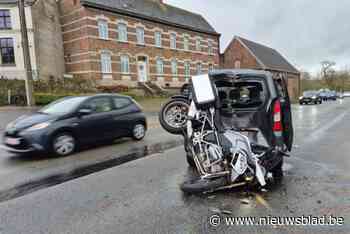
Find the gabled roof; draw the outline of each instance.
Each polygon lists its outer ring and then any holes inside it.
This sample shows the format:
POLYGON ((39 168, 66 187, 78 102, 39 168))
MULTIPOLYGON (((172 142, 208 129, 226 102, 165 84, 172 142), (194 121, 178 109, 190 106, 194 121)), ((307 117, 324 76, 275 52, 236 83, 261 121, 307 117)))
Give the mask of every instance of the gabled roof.
POLYGON ((219 35, 212 26, 208 23, 204 17, 198 14, 191 12, 166 4, 156 0, 81 0, 82 5, 110 11, 114 12, 142 18, 154 21, 188 29, 200 32, 212 34, 219 35))
POLYGON ((236 36, 235 39, 236 39, 248 49, 251 54, 255 57, 262 67, 262 68, 267 69, 284 71, 294 73, 300 73, 297 69, 284 58, 279 52, 274 49, 255 42, 236 36))

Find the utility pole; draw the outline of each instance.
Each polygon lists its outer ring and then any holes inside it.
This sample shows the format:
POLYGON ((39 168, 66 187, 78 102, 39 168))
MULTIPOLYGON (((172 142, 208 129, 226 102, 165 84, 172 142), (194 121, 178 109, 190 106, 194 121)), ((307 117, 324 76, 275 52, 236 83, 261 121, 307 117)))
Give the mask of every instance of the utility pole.
POLYGON ((35 105, 35 101, 33 95, 33 81, 30 54, 28 36, 27 29, 25 13, 25 5, 24 0, 18 0, 18 4, 20 21, 22 40, 22 45, 24 61, 24 66, 26 71, 25 74, 25 84, 26 92, 27 106, 31 106, 35 105))

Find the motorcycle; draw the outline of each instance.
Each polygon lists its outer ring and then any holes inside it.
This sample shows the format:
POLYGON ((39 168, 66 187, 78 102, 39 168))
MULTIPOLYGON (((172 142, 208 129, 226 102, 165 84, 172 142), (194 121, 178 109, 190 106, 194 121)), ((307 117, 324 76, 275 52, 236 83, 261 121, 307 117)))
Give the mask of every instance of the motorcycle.
POLYGON ((218 89, 207 74, 192 77, 190 86, 188 85, 186 92, 182 91, 182 95, 173 96, 170 101, 163 106, 159 115, 160 122, 164 129, 173 134, 181 134, 184 138, 184 144, 188 162, 198 173, 198 177, 194 180, 186 181, 181 185, 181 189, 185 192, 189 193, 208 192, 240 186, 244 185, 265 186, 268 172, 272 172, 273 176, 280 179, 282 175, 283 156, 288 156, 281 147, 260 145, 256 143, 256 131, 247 129, 236 129, 231 126, 227 126, 223 123, 220 111, 222 107, 219 103, 219 99, 218 89), (243 134, 243 131, 248 132, 248 135, 243 134))

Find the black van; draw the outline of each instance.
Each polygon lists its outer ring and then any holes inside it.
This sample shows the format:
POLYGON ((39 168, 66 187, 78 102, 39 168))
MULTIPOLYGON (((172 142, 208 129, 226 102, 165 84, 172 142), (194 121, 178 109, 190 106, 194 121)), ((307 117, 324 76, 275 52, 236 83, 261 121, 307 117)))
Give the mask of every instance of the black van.
MULTIPOLYGON (((271 159, 269 165, 263 165, 269 168, 276 168, 281 175, 283 162, 275 158, 284 159, 280 156, 286 156, 288 151, 292 150, 294 130, 292 120, 291 105, 286 83, 283 78, 276 78, 269 72, 265 71, 241 69, 228 69, 224 70, 215 70, 209 74, 212 83, 215 87, 217 99, 216 107, 220 112, 220 124, 223 128, 243 132, 249 137, 253 151, 258 154, 269 151, 273 154, 264 154, 271 159), (259 132, 263 136, 265 142, 259 142, 259 132)), ((185 84, 181 90, 181 95, 175 95, 168 102, 164 104, 159 114, 159 119, 163 128, 170 133, 184 135, 186 131, 187 114, 192 97, 191 89, 191 84, 185 84)), ((185 149, 187 153, 187 161, 193 167, 194 162, 190 152, 187 148, 186 137, 185 138, 185 149)))
POLYGON ((234 69, 230 70, 217 70, 211 73, 210 76, 217 89, 222 119, 224 125, 242 131, 246 131, 250 132, 252 136, 257 135, 253 133, 261 132, 270 147, 278 146, 283 148, 284 151, 291 151, 293 140, 293 129, 291 109, 291 105, 285 80, 282 78, 273 78, 270 72, 254 70, 234 69))

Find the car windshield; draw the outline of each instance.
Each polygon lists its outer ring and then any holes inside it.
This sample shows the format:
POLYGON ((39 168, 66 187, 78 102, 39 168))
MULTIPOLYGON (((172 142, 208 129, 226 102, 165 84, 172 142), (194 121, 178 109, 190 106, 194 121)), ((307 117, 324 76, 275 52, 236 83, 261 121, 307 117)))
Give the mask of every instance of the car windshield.
POLYGON ((315 96, 318 94, 315 92, 307 91, 309 92, 304 92, 303 95, 305 97, 310 97, 315 96))
POLYGON ((53 115, 62 115, 67 114, 72 111, 79 106, 82 102, 82 101, 86 99, 86 97, 69 97, 71 98, 67 98, 61 99, 50 104, 38 111, 41 113, 43 113, 53 115))

